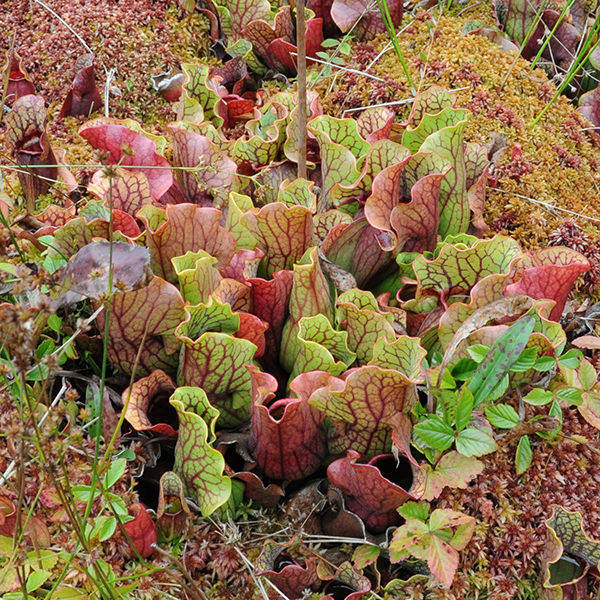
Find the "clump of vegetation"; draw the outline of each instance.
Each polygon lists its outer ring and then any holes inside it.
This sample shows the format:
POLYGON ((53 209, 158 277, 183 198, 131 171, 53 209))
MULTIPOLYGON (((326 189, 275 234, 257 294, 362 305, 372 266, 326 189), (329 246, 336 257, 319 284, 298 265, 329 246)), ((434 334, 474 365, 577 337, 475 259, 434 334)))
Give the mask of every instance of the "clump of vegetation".
MULTIPOLYGON (((85 28, 69 23, 69 15, 59 16, 66 40, 76 33, 96 56, 87 56, 60 89, 38 79, 45 72, 24 58, 22 17, 10 16, 16 42, 7 50, 2 124, 7 153, 1 211, 0 590, 4 598, 289 597, 555 598, 597 592, 597 454, 600 453, 595 310, 573 296, 578 291, 596 292, 598 265, 596 233, 572 220, 532 215, 529 197, 533 185, 591 179, 597 149, 593 131, 565 99, 557 99, 540 120, 538 110, 554 89, 538 70, 479 35, 470 33, 457 9, 441 6, 403 16, 403 3, 383 1, 376 10, 364 1, 308 3, 307 143, 299 145, 299 92, 287 78, 303 74, 297 56, 295 8, 266 1, 216 2, 200 10, 185 3, 118 7, 122 35, 101 48, 92 37, 116 19, 103 3, 85 28), (116 102, 109 72, 112 49, 137 50, 140 39, 168 40, 167 72, 158 73, 156 47, 143 50, 128 96, 116 102), (208 30, 213 51, 225 60, 190 61, 191 48, 208 46, 208 30), (308 178, 298 177, 300 155, 308 157, 308 178), (385 47, 394 28, 404 27, 390 48, 385 47), (192 29, 202 19, 206 41, 192 29), (525 245, 516 236, 537 235, 525 245)), ((41 34, 59 17, 38 1, 30 18, 39 21, 41 34)), ((42 34, 36 52, 52 56, 47 72, 57 77, 56 60, 65 60, 42 34)), ((550 210, 544 196, 532 200, 550 210)))

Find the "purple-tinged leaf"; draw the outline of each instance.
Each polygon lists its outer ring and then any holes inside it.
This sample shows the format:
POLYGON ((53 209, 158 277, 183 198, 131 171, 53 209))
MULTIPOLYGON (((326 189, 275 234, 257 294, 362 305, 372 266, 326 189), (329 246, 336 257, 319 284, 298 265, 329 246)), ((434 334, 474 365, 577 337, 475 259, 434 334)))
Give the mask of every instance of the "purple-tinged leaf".
POLYGON ((242 218, 242 222, 257 241, 257 245, 266 253, 259 269, 259 275, 269 280, 275 271, 288 270, 298 263, 308 248, 313 247, 313 230, 312 213, 310 209, 304 206, 295 206, 289 207, 280 201, 265 206, 258 210, 246 213, 242 218))
POLYGON ((540 4, 540 0, 529 1, 525 0, 508 0, 505 12, 502 16, 502 24, 506 33, 510 39, 515 40, 519 45, 526 39, 528 31, 536 19, 540 4))
POLYGON ((83 55, 78 58, 75 65, 76 73, 75 77, 57 119, 61 119, 67 116, 71 116, 75 117, 80 116, 89 117, 91 113, 99 111, 102 106, 102 101, 99 90, 96 85, 94 61, 94 55, 89 53, 83 55))
POLYGON ((323 31, 325 38, 338 38, 340 33, 339 29, 333 20, 331 14, 331 7, 334 0, 307 0, 306 7, 314 12, 316 17, 323 19, 323 31))
MULTIPOLYGON (((172 285, 158 277, 154 277, 146 287, 130 292, 115 295, 110 302, 110 316, 108 336, 108 358, 113 365, 126 374, 131 375, 138 356, 136 376, 144 376, 156 369, 161 369, 169 373, 173 373, 177 364, 177 352, 181 344, 173 334, 175 329, 184 318, 184 305, 178 290, 172 285)), ((95 320, 101 335, 104 335, 104 314, 103 313, 95 320)))
POLYGON ((129 507, 129 511, 136 514, 133 519, 123 524, 124 531, 126 532, 131 550, 145 558, 149 557, 154 553, 158 538, 157 526, 148 513, 144 505, 140 503, 134 503, 129 507))
POLYGON ((388 527, 402 523, 397 509, 409 499, 415 499, 412 494, 413 482, 413 467, 406 459, 397 461, 391 453, 373 457, 365 464, 359 463, 360 453, 348 449, 346 458, 338 459, 329 465, 327 472, 328 479, 345 494, 347 507, 364 521, 367 528, 374 533, 385 531, 388 527))
POLYGON ((266 351, 260 362, 269 373, 276 373, 280 371, 279 360, 283 327, 289 315, 288 306, 292 288, 294 275, 292 271, 279 271, 272 274, 274 279, 268 280, 255 278, 248 281, 251 285, 251 312, 263 321, 267 322, 269 327, 265 333, 266 351))
POLYGON ((393 120, 396 114, 384 107, 378 107, 376 108, 370 108, 361 112, 357 120, 357 129, 362 138, 371 144, 373 144, 378 141, 390 138, 393 120))
POLYGON ((487 185, 487 177, 489 162, 487 155, 487 147, 473 143, 467 143, 465 146, 464 157, 465 163, 467 196, 468 202, 472 215, 471 223, 476 232, 481 233, 487 230, 488 228, 483 217, 486 191, 487 185))
POLYGON ((440 221, 440 191, 442 183, 449 170, 449 164, 436 153, 418 153, 382 170, 373 181, 372 193, 365 205, 365 215, 371 226, 378 230, 378 241, 383 250, 390 251, 421 252, 435 249, 440 221))
POLYGON ((238 480, 244 483, 244 498, 252 501, 265 508, 274 508, 278 505, 280 500, 286 495, 281 486, 272 483, 265 485, 259 476, 254 473, 247 471, 232 473, 230 478, 238 480))
POLYGON ((171 68, 170 70, 151 77, 153 89, 161 94, 164 100, 168 102, 173 102, 178 101, 181 97, 183 89, 184 77, 183 73, 179 72, 171 73, 171 68))
POLYGON ((327 453, 326 432, 323 426, 324 415, 308 402, 314 391, 328 384, 331 374, 321 371, 300 374, 289 385, 295 397, 271 401, 277 388, 277 382, 274 377, 259 371, 253 366, 250 370, 253 379, 252 434, 250 441, 250 448, 260 470, 271 479, 290 480, 301 479, 314 473, 327 453))
POLYGON ((135 172, 128 169, 116 168, 116 177, 110 179, 105 177, 102 170, 98 170, 92 177, 92 181, 88 186, 88 191, 102 200, 107 207, 112 205, 113 209, 120 210, 134 216, 145 204, 153 204, 154 200, 150 189, 150 185, 145 174, 141 172, 135 172))
POLYGON ((383 251, 377 243, 376 231, 367 221, 364 217, 347 224, 337 225, 333 227, 321 245, 321 250, 328 260, 352 274, 356 279, 356 287, 362 288, 382 269, 391 261, 391 253, 383 251))
POLYGON ((4 118, 6 126, 6 136, 16 162, 21 168, 17 174, 26 199, 28 212, 33 213, 35 200, 42 194, 46 193, 58 175, 57 160, 49 143, 45 128, 46 116, 45 102, 41 96, 27 95, 21 97, 14 102, 12 109, 4 118), (50 166, 29 170, 29 166, 39 167, 45 165, 50 166))
MULTIPOLYGON (((368 0, 334 0, 331 9, 331 15, 334 21, 344 34, 352 28, 352 34, 360 41, 369 41, 378 35, 387 31, 377 4, 373 6, 368 0)), ((403 9, 403 4, 401 0, 388 0, 386 4, 392 19, 393 28, 395 29, 402 23, 403 9)))
POLYGON ((203 516, 208 516, 228 501, 231 493, 231 480, 223 474, 225 464, 222 454, 210 446, 214 438, 214 426, 220 412, 212 407, 204 390, 192 387, 181 387, 176 389, 170 400, 177 412, 179 420, 179 434, 175 450, 175 460, 173 471, 179 475, 184 485, 186 496, 191 496, 200 508, 203 516))
POLYGON ((156 141, 141 133, 130 128, 128 122, 115 119, 103 118, 98 118, 84 124, 79 130, 79 134, 89 142, 94 149, 108 152, 108 163, 132 167, 134 171, 144 172, 148 180, 153 198, 158 201, 169 189, 173 183, 173 175, 169 163, 164 157, 157 153, 156 141), (127 154, 122 150, 127 147, 127 154))
POLYGON ((125 410, 125 418, 135 431, 152 431, 158 435, 173 437, 177 435, 176 422, 174 427, 166 421, 173 421, 169 414, 169 410, 168 399, 176 389, 175 382, 163 371, 158 369, 135 382, 123 392, 122 399, 125 410))
POLYGON ((329 432, 329 451, 334 454, 351 449, 370 457, 390 451, 392 442, 391 436, 392 430, 389 420, 398 412, 410 412, 416 401, 416 387, 404 374, 399 371, 372 366, 365 366, 347 371, 343 379, 332 378, 327 387, 314 392, 309 402, 326 414, 332 420, 332 426, 329 432))
MULTIPOLYGON (((314 215, 313 222, 315 230, 315 234, 318 239, 322 241, 326 239, 330 232, 339 225, 349 225, 353 220, 349 214, 338 209, 332 209, 325 212, 314 215)), ((345 229, 342 228, 337 229, 338 234, 333 234, 329 244, 333 244, 338 235, 345 229)))
POLYGON ((275 56, 268 51, 269 44, 279 38, 283 41, 288 42, 294 42, 294 32, 293 19, 290 6, 281 6, 275 16, 273 25, 269 24, 265 19, 257 19, 250 22, 245 28, 243 34, 245 39, 251 42, 254 51, 270 68, 280 72, 284 71, 285 65, 275 56))
POLYGON ((113 291, 124 292, 135 290, 147 285, 152 276, 149 268, 150 256, 144 247, 118 242, 111 243, 103 241, 98 241, 86 245, 73 256, 61 272, 61 280, 58 297, 52 303, 55 308, 63 307, 87 299, 93 299, 98 300, 113 291), (111 276, 113 281, 108 281, 111 276))
POLYGON ((362 161, 361 174, 357 180, 349 184, 340 183, 334 184, 330 191, 330 201, 337 206, 342 206, 351 202, 364 202, 372 188, 374 178, 384 169, 403 161, 409 157, 410 153, 407 148, 389 140, 385 139, 373 143, 367 150, 362 161))
POLYGON ((329 285, 320 267, 317 248, 313 248, 305 254, 299 262, 294 265, 293 284, 289 302, 289 311, 290 315, 283 329, 281 341, 281 349, 280 360, 281 364, 288 372, 292 371, 299 345, 298 335, 299 327, 299 322, 302 317, 309 317, 322 314, 332 323, 333 317, 333 308, 329 285))
POLYGON ((170 540, 182 534, 186 527, 187 522, 191 517, 191 511, 185 498, 185 492, 183 483, 177 474, 172 471, 168 471, 161 476, 159 487, 159 493, 156 522, 163 538, 167 540, 170 540))
POLYGON ((214 4, 219 16, 222 31, 229 45, 233 41, 240 39, 242 37, 244 28, 252 21, 258 19, 271 20, 271 6, 268 0, 215 0, 214 4))
POLYGON ((272 540, 266 539, 261 553, 254 563, 256 575, 269 578, 281 593, 291 600, 301 598, 307 589, 317 590, 320 585, 320 581, 317 572, 316 565, 317 557, 310 557, 302 564, 298 563, 287 551, 290 546, 296 543, 295 538, 285 544, 277 544, 272 540))
POLYGON ((595 126, 600 126, 600 88, 596 87, 596 88, 582 95, 579 99, 579 107, 577 110, 595 126))
POLYGON ((206 137, 177 123, 173 123, 168 126, 173 136, 173 165, 187 169, 176 171, 176 178, 183 187, 190 201, 201 206, 212 206, 213 198, 226 198, 229 190, 236 178, 237 165, 229 158, 212 142, 206 137))
POLYGON ((577 49, 581 38, 580 32, 563 17, 561 20, 561 12, 549 9, 542 11, 541 18, 536 28, 531 35, 528 42, 521 53, 524 58, 529 60, 537 55, 542 44, 549 32, 553 32, 550 40, 542 54, 543 58, 550 61, 560 69, 568 69, 577 53, 577 49))
POLYGON ((226 266, 234 255, 236 246, 235 239, 226 229, 220 226, 221 212, 213 208, 196 206, 191 204, 182 204, 178 205, 167 205, 166 211, 147 204, 137 215, 146 225, 146 243, 151 255, 151 267, 155 273, 165 277, 168 281, 177 282, 177 277, 170 259, 184 255, 187 251, 195 252, 203 250, 217 259, 217 269, 226 266))
POLYGON ((549 299, 554 300, 556 304, 550 316, 551 320, 558 321, 562 314, 566 301, 577 278, 584 272, 590 270, 590 263, 586 257, 572 249, 563 247, 549 247, 533 255, 527 253, 518 264, 514 276, 516 282, 506 286, 506 295, 519 294, 524 294, 536 299, 549 299))
MULTIPOLYGON (((297 69, 296 65, 297 57, 297 49, 296 45, 287 41, 283 38, 278 38, 270 42, 267 48, 267 53, 274 55, 285 68, 285 72, 296 76, 297 69)), ((307 62, 310 62, 310 57, 315 58, 320 49, 323 41, 322 20, 318 18, 306 20, 306 52, 307 62)))
POLYGON ((5 80, 7 68, 8 70, 8 83, 5 100, 9 105, 19 98, 28 95, 35 95, 35 89, 32 82, 29 80, 26 72, 22 65, 22 59, 14 50, 2 72, 2 81, 5 80))

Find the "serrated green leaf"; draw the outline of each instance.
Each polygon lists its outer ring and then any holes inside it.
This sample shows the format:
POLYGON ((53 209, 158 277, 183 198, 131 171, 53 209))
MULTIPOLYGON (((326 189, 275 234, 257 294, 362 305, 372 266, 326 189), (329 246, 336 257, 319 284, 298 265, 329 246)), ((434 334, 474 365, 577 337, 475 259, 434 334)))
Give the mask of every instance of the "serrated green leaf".
POLYGON ((498 446, 492 437, 483 431, 473 428, 468 428, 458 433, 456 440, 456 450, 467 457, 475 456, 479 457, 497 450, 498 446))
POLYGON ((583 401, 582 392, 576 388, 570 387, 566 387, 555 390, 556 397, 566 402, 575 406, 581 405, 583 401))
POLYGON ((539 388, 535 388, 524 397, 523 400, 528 403, 535 406, 542 406, 547 404, 552 401, 554 396, 552 392, 539 388))
POLYGON ((498 428, 505 429, 510 429, 515 426, 520 422, 519 417, 516 411, 512 406, 499 404, 501 405, 486 407, 485 412, 487 418, 491 425, 498 428))
POLYGON ((414 426, 414 430, 427 445, 438 450, 445 450, 451 446, 454 440, 454 430, 446 423, 436 415, 431 415, 427 418, 414 426))
POLYGON ((575 349, 571 349, 557 359, 559 364, 563 367, 573 369, 579 368, 580 363, 583 357, 582 351, 575 349))
POLYGON ((515 459, 516 473, 519 475, 525 472, 530 466, 532 458, 532 451, 530 441, 528 436, 522 436, 518 444, 515 459))
POLYGON ((583 359, 581 363, 578 371, 580 380, 584 390, 588 391, 592 389, 596 383, 598 375, 593 365, 587 360, 583 359))
POLYGON ((554 368, 556 364, 556 361, 554 357, 547 356, 543 356, 536 361, 534 365, 534 369, 540 372, 547 372, 554 368))

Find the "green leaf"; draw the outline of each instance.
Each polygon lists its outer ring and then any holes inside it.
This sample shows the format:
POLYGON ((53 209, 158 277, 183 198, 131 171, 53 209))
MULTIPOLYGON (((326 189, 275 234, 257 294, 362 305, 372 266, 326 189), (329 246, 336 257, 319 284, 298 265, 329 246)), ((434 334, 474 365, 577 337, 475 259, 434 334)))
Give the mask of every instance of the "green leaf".
POLYGON ((430 447, 440 450, 445 450, 451 446, 454 440, 454 430, 436 415, 429 415, 427 418, 414 426, 414 430, 423 441, 430 447))
POLYGON ((520 422, 519 417, 516 411, 512 406, 499 404, 501 405, 486 407, 485 412, 488 421, 495 427, 503 429, 510 429, 515 426, 520 422))
POLYGON ((27 579, 26 586, 28 593, 38 589, 51 575, 50 571, 41 570, 37 570, 32 572, 27 579))
POLYGON ((542 406, 547 404, 552 401, 554 396, 552 392, 538 388, 535 388, 524 397, 523 400, 528 403, 535 406, 542 406))
POLYGON ((107 490, 114 486, 123 476, 125 472, 126 466, 126 459, 122 458, 112 461, 105 475, 104 480, 104 486, 107 490))
POLYGON ((575 406, 579 406, 583 401, 582 392, 576 388, 570 387, 556 389, 555 393, 556 397, 570 404, 575 406))
POLYGON ((473 409, 473 395, 467 387, 461 389, 458 402, 455 421, 456 425, 456 431, 461 431, 467 426, 470 420, 473 409))
POLYGON ((477 367, 478 363, 474 360, 466 358, 462 358, 452 367, 451 372, 453 378, 457 381, 467 381, 474 373, 477 367))
POLYGON ((456 449, 462 454, 467 457, 476 456, 478 457, 493 452, 499 448, 492 437, 483 431, 473 428, 468 428, 458 433, 456 440, 456 449))
POLYGON ((494 389, 514 364, 525 347, 536 325, 535 317, 528 316, 520 319, 510 327, 494 342, 485 358, 468 385, 474 396, 474 406, 478 406, 494 389))
MULTIPOLYGON (((71 491, 75 499, 84 502, 88 502, 92 494, 92 489, 90 486, 82 485, 71 487, 71 491)), ((100 491, 96 489, 93 494, 94 499, 100 495, 100 491)))
POLYGON ((489 347, 481 344, 477 344, 468 347, 467 351, 472 359, 477 363, 481 363, 485 358, 489 350, 489 347))
POLYGON ((409 501, 399 508, 398 511, 405 519, 416 519, 424 522, 428 519, 430 511, 430 506, 428 502, 421 501, 417 502, 409 501))
POLYGON ((48 326, 49 328, 57 333, 60 333, 61 328, 62 324, 62 320, 59 316, 55 314, 51 314, 48 318, 48 326))
POLYGON ((511 372, 519 372, 517 373, 525 372, 533 368, 537 360, 538 349, 534 347, 530 348, 527 348, 522 352, 517 361, 511 368, 511 372))
POLYGON ((98 540, 101 542, 105 541, 112 537, 117 527, 117 520, 114 516, 110 516, 109 518, 104 521, 98 532, 98 540))
POLYGON ((220 506, 227 502, 231 493, 231 480, 222 474, 225 467, 223 455, 209 445, 209 435, 213 440, 215 422, 218 417, 218 411, 210 405, 203 389, 188 387, 179 387, 170 398, 170 402, 176 410, 179 418, 179 435, 175 449, 175 460, 173 471, 180 476, 185 487, 186 493, 194 499, 200 508, 203 516, 208 516, 220 506))
POLYGON ((516 471, 517 475, 524 473, 530 466, 532 458, 532 451, 529 438, 528 436, 522 436, 518 444, 515 459, 516 471))
POLYGON ((579 367, 583 355, 580 350, 571 349, 563 355, 558 358, 558 363, 565 368, 576 369, 579 367))
POLYGON ((588 391, 592 389, 596 383, 598 375, 593 365, 587 360, 583 359, 581 362, 578 372, 581 383, 584 390, 588 391))
POLYGON ((505 395, 508 390, 510 382, 510 378, 508 373, 506 373, 492 391, 486 398, 486 402, 492 402, 501 398, 505 395))
POLYGON ((534 365, 534 369, 540 372, 547 372, 554 368, 556 364, 556 360, 554 357, 546 356, 542 356, 536 361, 534 365))

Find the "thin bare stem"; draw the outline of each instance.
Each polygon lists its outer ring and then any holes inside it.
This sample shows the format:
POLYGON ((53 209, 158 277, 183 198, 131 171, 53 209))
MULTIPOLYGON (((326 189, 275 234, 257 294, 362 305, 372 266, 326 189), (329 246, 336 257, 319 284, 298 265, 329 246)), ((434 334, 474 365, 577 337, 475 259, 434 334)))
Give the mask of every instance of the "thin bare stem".
POLYGON ((306 27, 304 10, 305 8, 305 0, 296 0, 296 37, 298 53, 297 60, 298 114, 298 178, 307 179, 307 160, 306 155, 307 133, 307 100, 306 77, 306 27))

